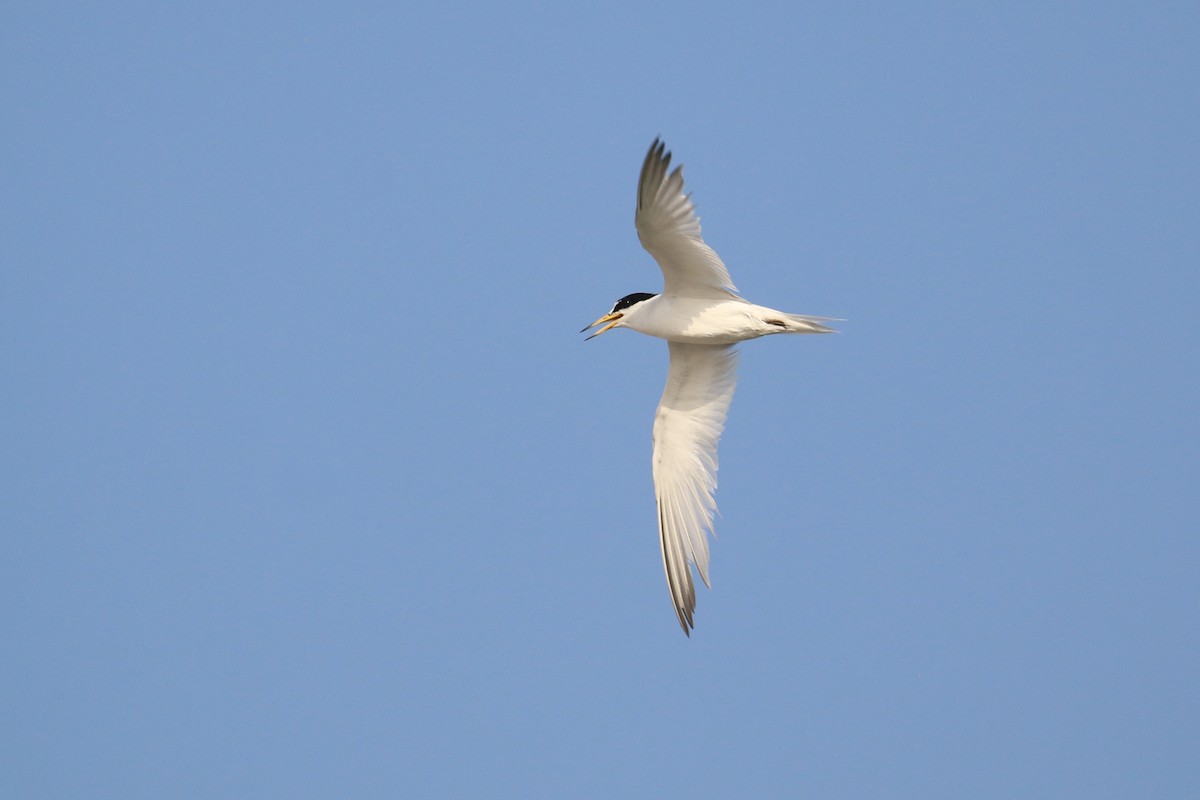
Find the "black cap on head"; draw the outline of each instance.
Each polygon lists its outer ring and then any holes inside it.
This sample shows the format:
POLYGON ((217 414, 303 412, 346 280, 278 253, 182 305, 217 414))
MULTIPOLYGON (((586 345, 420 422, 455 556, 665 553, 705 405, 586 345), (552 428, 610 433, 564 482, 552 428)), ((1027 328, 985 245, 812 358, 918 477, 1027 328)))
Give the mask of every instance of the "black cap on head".
POLYGON ((651 293, 632 293, 618 300, 610 313, 616 313, 628 308, 635 304, 651 298, 657 295, 651 293))

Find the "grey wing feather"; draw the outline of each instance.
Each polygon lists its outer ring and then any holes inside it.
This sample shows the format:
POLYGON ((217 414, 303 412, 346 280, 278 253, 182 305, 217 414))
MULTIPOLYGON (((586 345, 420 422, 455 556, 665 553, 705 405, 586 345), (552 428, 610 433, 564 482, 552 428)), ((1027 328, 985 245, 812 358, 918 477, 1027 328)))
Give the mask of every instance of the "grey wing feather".
POLYGON ((700 224, 689 195, 685 194, 681 165, 668 173, 671 157, 662 140, 656 139, 646 156, 639 179, 637 208, 635 222, 641 243, 658 263, 664 275, 664 294, 681 296, 727 298, 736 291, 726 267, 720 257, 703 241, 700 224))
POLYGON ((707 541, 716 507, 717 446, 736 385, 737 352, 731 345, 721 346, 668 342, 671 360, 667 384, 654 421, 653 471, 664 571, 679 621, 686 634, 693 625, 695 590, 689 564, 694 564, 707 586, 709 553, 707 541))

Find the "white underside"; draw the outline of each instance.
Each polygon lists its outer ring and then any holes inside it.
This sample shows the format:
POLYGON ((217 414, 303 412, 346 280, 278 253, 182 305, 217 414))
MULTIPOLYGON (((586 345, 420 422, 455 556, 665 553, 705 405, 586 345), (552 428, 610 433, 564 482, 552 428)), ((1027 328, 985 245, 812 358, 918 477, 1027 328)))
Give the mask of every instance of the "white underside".
POLYGON ((778 333, 821 333, 830 330, 819 323, 822 318, 791 314, 755 304, 732 295, 723 299, 677 297, 659 295, 631 306, 616 326, 628 328, 644 334, 679 343, 720 345, 729 344, 778 333))

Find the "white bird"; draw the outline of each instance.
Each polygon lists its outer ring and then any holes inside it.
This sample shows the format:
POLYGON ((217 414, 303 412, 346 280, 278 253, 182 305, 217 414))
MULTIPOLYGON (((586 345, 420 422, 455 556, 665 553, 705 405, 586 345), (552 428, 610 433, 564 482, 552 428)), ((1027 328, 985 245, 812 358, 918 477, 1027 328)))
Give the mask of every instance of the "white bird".
POLYGON ((653 426, 653 473, 663 565, 679 623, 687 636, 694 625, 695 589, 689 564, 693 564, 708 587, 708 532, 712 531, 715 501, 718 443, 737 380, 735 343, 767 335, 785 333, 828 333, 834 330, 820 323, 834 319, 792 314, 753 304, 738 296, 724 262, 702 239, 699 220, 685 191, 681 165, 668 173, 671 156, 660 139, 654 141, 645 157, 638 183, 635 223, 642 246, 657 260, 665 280, 662 294, 636 293, 627 295, 583 331, 604 325, 587 339, 615 328, 627 328, 668 341, 670 360, 669 373, 653 426))

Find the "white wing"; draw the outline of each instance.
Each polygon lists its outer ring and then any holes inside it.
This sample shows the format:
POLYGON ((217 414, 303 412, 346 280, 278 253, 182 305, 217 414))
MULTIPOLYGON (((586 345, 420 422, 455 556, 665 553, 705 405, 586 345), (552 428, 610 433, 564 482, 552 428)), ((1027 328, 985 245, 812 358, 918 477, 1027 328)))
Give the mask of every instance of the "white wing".
POLYGON ((664 143, 656 138, 646 156, 639 179, 637 208, 635 223, 641 243, 658 263, 664 275, 664 295, 727 299, 735 290, 727 269, 720 258, 702 239, 700 223, 689 197, 685 192, 681 165, 668 174, 671 154, 666 152, 664 143))
POLYGON ((688 562, 695 564, 705 584, 709 584, 707 531, 711 531, 715 504, 717 445, 735 388, 737 355, 732 345, 704 345, 669 342, 670 366, 666 387, 657 411, 653 432, 653 475, 659 518, 660 538, 667 581, 681 626, 686 634, 692 626, 696 592, 688 562))

